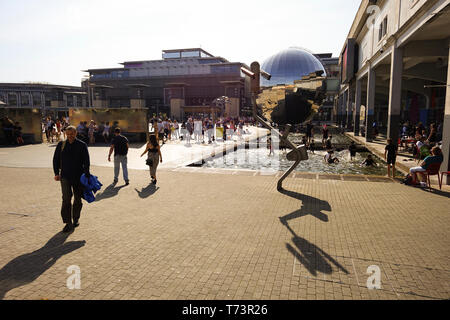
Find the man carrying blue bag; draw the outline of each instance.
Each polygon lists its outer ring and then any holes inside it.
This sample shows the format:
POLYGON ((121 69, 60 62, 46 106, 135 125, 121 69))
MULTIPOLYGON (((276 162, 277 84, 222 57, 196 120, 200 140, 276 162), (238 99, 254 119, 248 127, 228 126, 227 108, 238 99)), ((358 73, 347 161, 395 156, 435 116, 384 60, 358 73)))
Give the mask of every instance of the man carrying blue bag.
POLYGON ((79 220, 82 207, 82 199, 84 188, 80 180, 81 176, 84 174, 86 178, 90 178, 89 166, 90 168, 90 161, 88 149, 86 143, 76 138, 77 134, 77 130, 73 125, 66 128, 67 141, 58 142, 53 158, 53 166, 55 177, 55 181, 60 181, 62 192, 62 203, 61 214, 63 222, 66 224, 63 230, 65 233, 73 231, 79 224, 79 220), (72 196, 75 198, 72 206, 72 196))
POLYGON ((84 199, 89 203, 91 203, 95 201, 95 197, 94 195, 97 191, 101 189, 102 185, 98 180, 98 177, 93 175, 87 176, 83 173, 80 179, 81 184, 84 186, 84 191, 82 197, 84 199))

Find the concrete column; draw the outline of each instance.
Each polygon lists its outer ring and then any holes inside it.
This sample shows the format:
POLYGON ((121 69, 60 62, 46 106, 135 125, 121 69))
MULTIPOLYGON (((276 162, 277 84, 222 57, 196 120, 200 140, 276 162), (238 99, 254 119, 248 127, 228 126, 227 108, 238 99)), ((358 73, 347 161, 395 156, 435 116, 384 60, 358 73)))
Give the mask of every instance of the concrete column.
POLYGON ((346 125, 347 110, 348 94, 348 89, 345 91, 344 92, 342 97, 342 101, 341 118, 341 123, 340 123, 344 128, 346 125))
POLYGON ((354 130, 354 134, 355 136, 359 136, 360 130, 360 119, 361 99, 361 80, 356 80, 355 97, 355 111, 353 116, 354 130))
MULTIPOLYGON (((450 64, 448 64, 447 79, 446 95, 444 115, 443 133, 442 152, 443 150, 444 161, 441 167, 441 171, 445 172, 450 171, 450 86, 450 64)), ((443 184, 450 185, 450 177, 444 175, 444 180, 443 184)), ((450 57, 450 46, 449 47, 449 59, 450 57)), ((449 44, 450 45, 450 41, 449 44)))
POLYGON ((374 119, 375 96, 376 92, 375 88, 376 82, 376 75, 374 70, 370 66, 368 74, 367 92, 366 113, 366 141, 369 142, 373 141, 373 130, 372 126, 374 119))
POLYGON ((347 129, 351 129, 352 125, 353 111, 353 95, 351 85, 349 85, 347 100, 347 110, 346 123, 346 127, 347 129))
POLYGON ((179 120, 182 118, 182 108, 185 104, 185 99, 172 98, 170 101, 170 112, 171 118, 173 118, 179 120))
POLYGON ((397 143, 399 135, 399 125, 401 118, 401 102, 402 84, 403 62, 403 50, 400 48, 396 48, 394 44, 391 56, 391 66, 390 89, 389 101, 388 114, 388 127, 387 136, 392 139, 394 143, 397 143))

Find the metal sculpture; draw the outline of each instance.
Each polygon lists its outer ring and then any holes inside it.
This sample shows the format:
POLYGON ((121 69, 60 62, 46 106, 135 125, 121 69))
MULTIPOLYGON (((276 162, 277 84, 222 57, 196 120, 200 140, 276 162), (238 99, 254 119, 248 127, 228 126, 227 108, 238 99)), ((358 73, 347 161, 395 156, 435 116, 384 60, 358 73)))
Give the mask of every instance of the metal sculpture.
POLYGON ((294 161, 294 163, 283 175, 279 180, 277 184, 277 190, 280 191, 284 190, 282 186, 283 182, 295 169, 301 161, 308 160, 308 157, 305 145, 295 146, 288 138, 292 127, 290 124, 286 125, 285 130, 282 134, 267 121, 262 118, 258 113, 256 100, 260 92, 260 77, 262 76, 269 81, 272 76, 260 68, 259 62, 253 62, 250 67, 251 71, 243 67, 241 69, 242 72, 251 78, 252 107, 253 111, 253 117, 264 127, 272 132, 276 133, 279 137, 281 142, 286 146, 290 147, 292 151, 286 155, 289 161, 294 161))

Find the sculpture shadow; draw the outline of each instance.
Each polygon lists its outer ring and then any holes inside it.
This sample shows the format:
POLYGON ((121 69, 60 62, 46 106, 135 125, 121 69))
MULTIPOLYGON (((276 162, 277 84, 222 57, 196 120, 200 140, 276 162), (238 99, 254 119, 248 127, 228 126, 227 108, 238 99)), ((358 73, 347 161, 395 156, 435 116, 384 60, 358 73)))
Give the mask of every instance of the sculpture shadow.
POLYGON ((25 285, 34 281, 47 270, 55 264, 58 259, 64 255, 76 250, 84 246, 87 241, 73 241, 65 243, 70 233, 64 233, 60 232, 55 235, 41 248, 35 251, 20 256, 13 259, 0 269, 0 299, 1 301, 9 290, 25 285))
POLYGON ((116 187, 116 183, 113 183, 103 190, 103 192, 97 195, 96 196, 96 202, 99 201, 117 196, 120 190, 121 189, 125 187, 127 185, 124 185, 116 187))
POLYGON ((151 183, 146 187, 141 189, 140 192, 136 187, 135 189, 138 194, 140 198, 144 199, 149 197, 155 193, 159 188, 160 187, 155 187, 157 186, 151 183))
POLYGON ((302 217, 307 215, 311 215, 324 222, 328 222, 328 216, 321 211, 327 211, 331 212, 331 207, 328 202, 307 195, 301 194, 292 191, 280 190, 281 193, 291 197, 302 201, 302 207, 298 210, 279 218, 281 223, 291 232, 293 236, 292 241, 295 247, 288 243, 286 245, 287 250, 308 270, 311 275, 316 276, 318 272, 326 274, 331 274, 333 271, 333 265, 347 274, 349 273, 346 269, 328 254, 320 248, 297 235, 293 229, 289 226, 288 221, 294 219, 302 217))
POLYGON ((306 240, 300 237, 288 226, 287 227, 293 235, 292 241, 295 246, 295 248, 288 243, 286 245, 287 250, 308 270, 311 275, 316 276, 318 272, 326 274, 333 274, 333 269, 332 265, 343 271, 344 273, 349 274, 348 270, 347 270, 340 264, 328 254, 320 248, 306 240))
POLYGON ((291 191, 285 190, 281 190, 280 193, 284 194, 291 197, 302 201, 302 206, 300 209, 293 212, 280 218, 280 220, 283 225, 287 225, 287 222, 290 220, 302 217, 307 215, 311 215, 315 217, 324 222, 328 222, 328 216, 321 211, 327 211, 331 212, 331 208, 330 204, 326 201, 322 200, 306 195, 291 191))

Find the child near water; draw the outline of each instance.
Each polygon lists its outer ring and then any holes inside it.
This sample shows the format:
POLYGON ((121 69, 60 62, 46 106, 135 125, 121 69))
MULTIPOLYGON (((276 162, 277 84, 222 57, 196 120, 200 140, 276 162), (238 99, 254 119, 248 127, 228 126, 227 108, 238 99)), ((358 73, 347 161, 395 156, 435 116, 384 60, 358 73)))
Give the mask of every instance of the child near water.
POLYGON ((333 158, 334 151, 332 150, 327 150, 327 154, 324 157, 325 162, 327 162, 329 164, 339 163, 339 159, 337 158, 333 158))
POLYGON ((310 150, 313 155, 315 152, 315 144, 314 139, 312 139, 310 144, 309 147, 310 150))
POLYGON ((372 155, 369 154, 365 160, 360 164, 363 166, 364 166, 364 165, 368 167, 370 166, 374 166, 376 167, 377 165, 373 158, 372 159, 372 155))
POLYGON ((353 159, 356 155, 356 149, 357 151, 356 145, 354 141, 352 141, 348 149, 350 153, 350 160, 352 161, 353 159))

